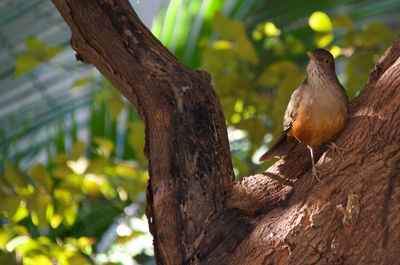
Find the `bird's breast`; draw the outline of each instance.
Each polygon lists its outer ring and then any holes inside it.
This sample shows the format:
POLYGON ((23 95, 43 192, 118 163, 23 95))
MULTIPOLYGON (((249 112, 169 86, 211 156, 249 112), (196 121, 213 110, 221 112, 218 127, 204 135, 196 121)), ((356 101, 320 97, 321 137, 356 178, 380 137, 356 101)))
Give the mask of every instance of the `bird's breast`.
POLYGON ((342 94, 330 90, 326 91, 313 90, 314 94, 310 94, 305 96, 299 106, 298 114, 292 126, 291 133, 298 141, 308 145, 319 145, 330 140, 335 135, 343 128, 347 117, 347 98, 344 98, 342 94))

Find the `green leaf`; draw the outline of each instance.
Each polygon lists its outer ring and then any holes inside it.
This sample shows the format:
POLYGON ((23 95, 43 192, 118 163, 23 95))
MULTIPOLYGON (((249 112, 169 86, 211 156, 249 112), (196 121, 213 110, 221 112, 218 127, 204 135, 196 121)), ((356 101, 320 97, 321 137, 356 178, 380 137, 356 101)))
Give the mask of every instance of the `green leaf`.
POLYGON ((366 42, 365 40, 362 44, 366 47, 374 47, 372 46, 378 45, 386 40, 391 37, 391 32, 387 26, 381 23, 377 22, 372 22, 364 29, 366 42))
POLYGON ((70 175, 75 173, 72 170, 72 169, 65 165, 57 165, 52 171, 53 175, 59 178, 65 178, 70 175))
POLYGON ((118 116, 121 112, 124 106, 124 102, 122 101, 120 97, 112 97, 112 98, 108 100, 108 106, 110 113, 111 118, 114 122, 118 117, 118 116))
POLYGON ((29 213, 25 206, 22 204, 20 204, 17 210, 12 219, 12 220, 14 223, 18 223, 19 222, 25 218, 29 215, 29 213))
POLYGON ((68 264, 71 265, 90 265, 90 263, 82 256, 77 254, 73 256, 68 258, 68 264))
POLYGON ((118 165, 116 166, 115 167, 115 173, 120 176, 130 178, 134 178, 138 176, 138 170, 135 168, 131 166, 123 165, 118 165))
POLYGON ((74 143, 72 147, 72 152, 71 157, 73 160, 77 160, 78 159, 82 156, 84 155, 85 151, 85 143, 80 141, 78 141, 74 143))
POLYGON ((64 48, 60 46, 47 46, 40 40, 34 37, 28 37, 25 39, 25 43, 28 50, 29 51, 36 55, 40 60, 45 61, 46 61, 52 58, 64 50, 64 48))
POLYGON ((25 44, 28 50, 35 52, 40 55, 44 55, 45 51, 45 47, 44 43, 40 40, 34 37, 29 37, 25 38, 25 44))
POLYGON ((239 58, 243 60, 254 64, 258 64, 259 60, 255 49, 253 45, 247 36, 246 31, 242 23, 238 21, 223 16, 220 12, 216 12, 213 18, 211 23, 214 30, 218 32, 221 36, 221 38, 233 41, 235 42, 237 46, 234 50, 239 58))
POLYGON ((238 62, 237 57, 232 49, 218 49, 208 48, 202 55, 202 64, 201 68, 209 72, 214 80, 219 79, 219 76, 223 76, 230 72, 234 72, 238 66, 238 62))
POLYGON ((67 227, 71 227, 74 223, 77 217, 78 210, 78 206, 76 203, 72 203, 64 212, 64 223, 67 227))
POLYGON ((81 78, 75 79, 71 86, 71 88, 79 87, 80 86, 84 86, 90 83, 91 79, 88 77, 84 78, 81 78))
POLYGON ((52 185, 52 182, 49 174, 45 166, 41 164, 38 164, 36 165, 30 169, 29 173, 30 177, 34 180, 36 185, 40 187, 44 187, 48 190, 50 190, 52 185))
POLYGON ((47 46, 40 40, 34 37, 27 37, 25 40, 25 44, 27 48, 27 51, 21 53, 16 59, 14 63, 15 68, 14 77, 18 77, 30 71, 40 64, 41 62, 45 62, 49 60, 65 49, 60 46, 47 46))
POLYGON ((252 35, 252 39, 256 41, 258 41, 262 39, 263 37, 263 32, 260 30, 255 29, 254 31, 253 29, 252 35))
POLYGON ((284 56, 285 54, 285 47, 283 41, 279 38, 266 38, 263 43, 263 47, 266 49, 272 49, 275 55, 278 56, 284 56))
POLYGON ((145 157, 143 152, 144 148, 145 134, 145 127, 144 122, 140 120, 141 121, 136 121, 130 122, 128 126, 131 130, 128 137, 128 142, 129 144, 135 152, 136 158, 139 161, 143 164, 147 163, 146 162, 145 157))
POLYGON ((305 48, 302 42, 297 38, 291 35, 287 35, 285 39, 285 43, 286 49, 290 52, 294 54, 303 54, 305 50, 305 48))
POLYGON ((97 151, 101 152, 98 154, 101 155, 107 158, 109 158, 109 157, 111 153, 114 149, 114 143, 110 140, 106 138, 97 136, 92 138, 94 139, 92 140, 95 144, 99 145, 100 149, 97 151))
POLYGON ((0 214, 3 213, 10 219, 15 215, 18 209, 19 205, 21 201, 21 197, 16 195, 12 195, 14 196, 9 196, 0 200, 0 214))
POLYGON ((319 11, 315 11, 310 17, 308 22, 310 27, 315 31, 324 33, 332 31, 333 27, 332 22, 327 14, 319 11))
POLYGON ((87 169, 86 168, 86 173, 99 174, 103 174, 104 170, 104 169, 108 164, 108 160, 102 157, 98 157, 91 160, 87 169))
POLYGON ((264 70, 264 71, 256 81, 255 84, 258 86, 264 86, 268 87, 273 86, 278 83, 278 74, 273 67, 268 67, 268 68, 264 70))
POLYGON ((15 69, 14 76, 16 78, 30 71, 40 64, 40 60, 36 57, 30 52, 24 52, 19 55, 15 61, 14 64, 15 69))
POLYGON ((64 51, 64 49, 63 47, 55 46, 49 46, 47 47, 46 48, 44 54, 47 59, 51 59, 57 55, 58 54, 64 51))
POLYGON ((220 12, 216 12, 211 22, 213 29, 219 33, 223 39, 233 40, 237 39, 239 35, 243 34, 245 31, 243 24, 239 21, 227 18, 220 12))
POLYGON ((244 33, 237 41, 237 45, 236 52, 239 58, 245 61, 249 62, 253 64, 258 64, 259 62, 258 56, 255 49, 253 45, 246 35, 244 33))
POLYGON ((5 162, 5 171, 4 176, 7 181, 15 187, 27 187, 28 185, 28 180, 26 176, 19 168, 12 164, 7 160, 5 162))
POLYGON ((339 28, 345 28, 349 30, 353 30, 354 28, 353 22, 351 18, 347 15, 344 15, 337 17, 333 19, 333 26, 339 28))
POLYGON ((15 192, 11 184, 5 179, 4 175, 0 174, 0 198, 3 197, 9 196, 10 195, 14 195, 15 192))
POLYGON ((65 164, 69 159, 70 161, 70 157, 65 153, 59 153, 51 160, 56 164, 65 164))
POLYGON ((60 219, 63 220, 65 225, 70 226, 75 222, 77 215, 77 211, 78 207, 76 203, 73 199, 73 196, 70 190, 58 188, 54 190, 54 196, 56 200, 56 207, 54 211, 53 215, 50 215, 50 219, 52 227, 59 225, 60 219))
POLYGON ((0 264, 9 265, 18 265, 18 264, 15 260, 15 258, 13 254, 11 253, 6 253, 0 250, 0 264))
POLYGON ((34 219, 37 218, 37 225, 42 228, 46 226, 47 224, 47 217, 46 213, 47 209, 48 206, 51 201, 51 197, 48 193, 43 191, 35 190, 35 192, 30 195, 29 194, 26 198, 26 205, 28 210, 31 214, 32 218, 32 221, 35 223, 34 219))

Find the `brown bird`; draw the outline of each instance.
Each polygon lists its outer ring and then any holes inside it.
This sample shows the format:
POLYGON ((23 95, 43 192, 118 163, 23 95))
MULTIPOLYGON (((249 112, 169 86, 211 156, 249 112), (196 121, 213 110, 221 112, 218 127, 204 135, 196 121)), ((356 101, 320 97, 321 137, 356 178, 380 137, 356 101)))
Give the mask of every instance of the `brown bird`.
POLYGON ((307 68, 307 79, 293 93, 286 109, 283 122, 283 134, 276 144, 260 157, 259 161, 261 162, 269 160, 275 157, 279 158, 287 154, 293 147, 298 142, 306 144, 310 152, 312 163, 312 171, 313 175, 318 181, 322 182, 318 176, 314 161, 313 146, 317 146, 330 140, 343 128, 347 118, 348 108, 348 98, 345 90, 338 80, 335 70, 335 64, 334 59, 331 53, 323 49, 318 49, 306 53, 310 59, 307 68))

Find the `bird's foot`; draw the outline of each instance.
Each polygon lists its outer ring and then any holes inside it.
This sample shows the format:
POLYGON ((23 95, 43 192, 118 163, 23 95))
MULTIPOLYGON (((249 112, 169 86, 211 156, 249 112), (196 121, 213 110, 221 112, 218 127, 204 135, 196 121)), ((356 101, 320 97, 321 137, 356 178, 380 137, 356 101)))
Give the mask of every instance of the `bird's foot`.
POLYGON ((342 152, 348 150, 345 148, 340 147, 333 141, 328 144, 328 148, 332 151, 332 154, 336 153, 334 152, 338 153, 342 160, 343 162, 344 160, 344 156, 343 158, 342 152))
POLYGON ((313 176, 318 182, 323 183, 323 182, 318 176, 318 172, 320 172, 319 169, 318 171, 314 165, 312 168, 312 174, 313 176))

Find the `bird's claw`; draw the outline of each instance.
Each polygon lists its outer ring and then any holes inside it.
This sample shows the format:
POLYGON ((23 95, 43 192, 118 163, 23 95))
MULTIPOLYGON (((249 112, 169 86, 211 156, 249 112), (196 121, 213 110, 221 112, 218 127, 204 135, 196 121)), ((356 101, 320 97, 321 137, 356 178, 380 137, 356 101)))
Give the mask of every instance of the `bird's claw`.
POLYGON ((332 152, 333 153, 338 153, 341 158, 343 162, 345 161, 343 156, 341 152, 348 150, 345 148, 339 147, 336 143, 332 141, 333 142, 330 142, 328 146, 329 148, 332 152))
POLYGON ((318 182, 323 183, 323 182, 318 176, 318 171, 315 167, 314 165, 312 168, 312 174, 313 176, 318 182))

